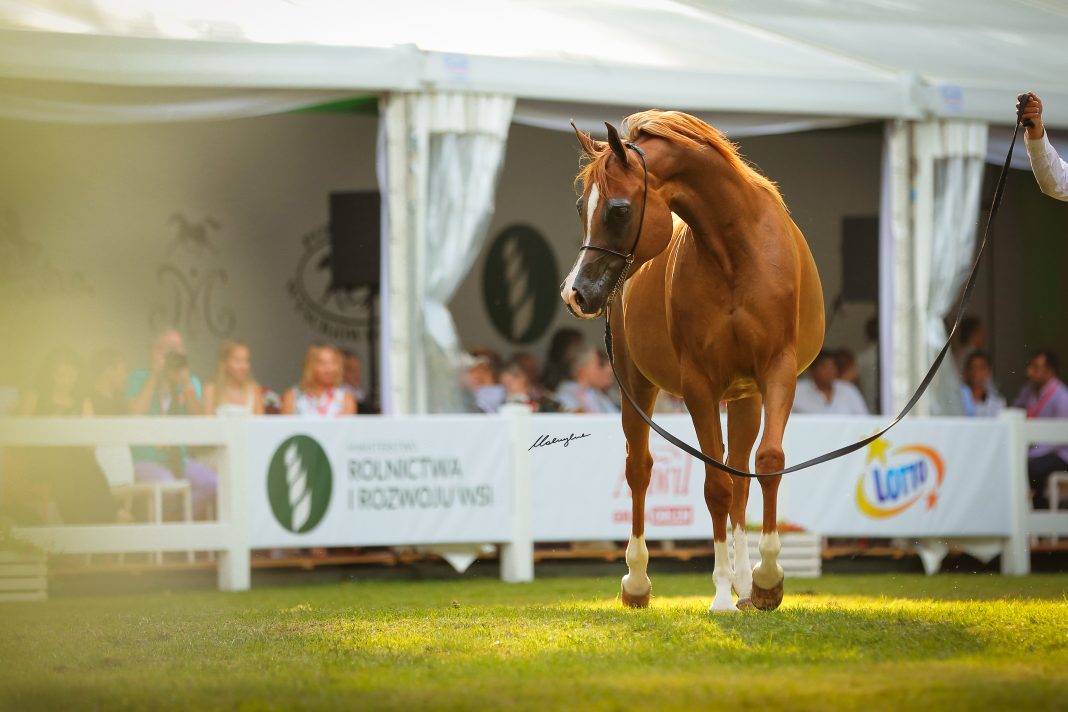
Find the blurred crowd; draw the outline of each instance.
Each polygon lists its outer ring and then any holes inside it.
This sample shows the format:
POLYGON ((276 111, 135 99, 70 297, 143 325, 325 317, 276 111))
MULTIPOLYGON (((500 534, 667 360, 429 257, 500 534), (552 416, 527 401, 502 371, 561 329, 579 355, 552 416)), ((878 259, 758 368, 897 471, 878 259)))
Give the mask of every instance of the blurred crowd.
MULTIPOLYGON (((332 418, 377 411, 362 385, 361 360, 353 353, 324 342, 308 346, 298 380, 280 393, 260 384, 253 375, 251 349, 240 341, 225 341, 219 348, 214 372, 208 381, 191 372, 182 335, 170 329, 158 335, 148 349, 147 363, 132 368, 123 354, 114 350, 98 351, 86 365, 73 350, 59 349, 42 361, 35 383, 19 393, 15 413, 23 416, 206 415, 227 416, 279 414, 332 418)), ((564 327, 553 335, 543 361, 527 350, 512 354, 506 361, 495 351, 478 347, 463 354, 460 375, 466 411, 492 414, 505 404, 522 403, 539 412, 611 414, 620 411, 621 397, 606 352, 588 344, 580 331, 564 327)), ((83 448, 7 448, 0 463, 4 476, 0 482, 0 514, 31 524, 49 519, 39 502, 52 501, 64 522, 79 523, 121 520, 131 515, 118 509, 109 492, 106 476, 83 448)), ((797 384, 794 413, 864 415, 882 412, 878 389, 878 327, 874 318, 866 326, 868 345, 857 354, 847 348, 821 352, 797 384)), ((209 454, 184 447, 142 445, 131 448, 135 481, 165 483, 181 480, 190 482, 194 518, 207 518, 216 496, 217 475, 209 454)), ((994 417, 1008 405, 994 381, 985 329, 977 319, 966 318, 954 346, 955 373, 959 374, 960 413, 969 417, 994 417)), ((1068 390, 1058 376, 1059 360, 1054 352, 1036 352, 1027 365, 1027 383, 1012 404, 1033 417, 1068 418, 1068 390)), ((1051 472, 1068 471, 1068 448, 1037 445, 1030 452, 1029 473, 1036 506, 1046 506, 1046 482, 1051 472)), ((655 408, 658 413, 686 412, 682 400, 662 393, 655 408)))
MULTIPOLYGON (((132 368, 119 350, 101 350, 86 363, 72 349, 59 349, 46 356, 33 383, 19 392, 13 413, 22 416, 111 416, 206 415, 227 416, 285 414, 318 417, 339 417, 373 410, 361 385, 361 363, 356 354, 327 343, 312 344, 307 348, 299 380, 280 394, 260 384, 253 375, 249 345, 238 341, 226 341, 219 347, 215 371, 207 382, 191 372, 183 337, 179 331, 166 330, 151 343, 146 364, 132 368)), ((72 447, 8 448, 3 453, 0 487, 0 514, 23 524, 49 523, 56 518, 68 524, 129 520, 133 513, 121 510, 110 492, 108 479, 91 451, 72 447)), ((136 483, 188 481, 191 490, 193 518, 208 519, 216 496, 217 476, 210 451, 200 452, 184 446, 141 445, 130 447, 136 483)))
POLYGON ((465 409, 471 412, 495 413, 502 405, 515 403, 527 405, 536 412, 610 413, 620 411, 620 396, 606 352, 590 347, 580 331, 565 328, 557 331, 552 337, 544 364, 531 352, 517 352, 506 361, 495 351, 482 348, 471 349, 465 354, 462 379, 465 398, 465 409))

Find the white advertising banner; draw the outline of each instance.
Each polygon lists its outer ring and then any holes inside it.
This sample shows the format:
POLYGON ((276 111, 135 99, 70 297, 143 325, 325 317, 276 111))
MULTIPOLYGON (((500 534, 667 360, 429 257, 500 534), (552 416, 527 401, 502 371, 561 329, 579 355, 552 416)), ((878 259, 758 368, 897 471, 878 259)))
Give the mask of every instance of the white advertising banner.
POLYGON ((250 546, 256 548, 327 546, 492 543, 511 541, 513 520, 513 463, 510 427, 505 419, 480 416, 437 416, 432 419, 363 416, 338 420, 313 420, 291 417, 252 419, 248 421, 250 546))
MULTIPOLYGON (((906 420, 870 447, 826 464, 783 477, 779 492, 778 518, 815 533, 832 536, 917 537, 1007 536, 1011 532, 1009 427, 999 420, 917 418, 906 420)), ((630 536, 631 501, 625 475, 625 442, 618 416, 573 415, 539 415, 532 418, 531 470, 534 541, 625 540, 630 536)), ((651 432, 650 445, 655 462, 646 502, 646 532, 649 539, 711 539, 712 525, 703 497, 704 466, 651 432)), ((793 416, 788 424, 784 445, 788 464, 800 462, 867 436, 884 424, 880 418, 793 416)), ((695 446, 698 440, 689 416, 659 416, 658 423, 695 446)), ((759 483, 752 483, 747 520, 758 524, 763 516, 759 483)))

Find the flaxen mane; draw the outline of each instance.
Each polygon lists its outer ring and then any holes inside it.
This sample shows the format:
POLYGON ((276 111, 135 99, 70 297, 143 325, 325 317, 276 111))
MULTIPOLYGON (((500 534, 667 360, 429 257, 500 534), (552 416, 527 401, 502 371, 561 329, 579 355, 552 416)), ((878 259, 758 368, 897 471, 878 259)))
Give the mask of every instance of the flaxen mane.
MULTIPOLYGON (((786 208, 782 196, 774 182, 762 175, 745 161, 739 153, 737 146, 716 129, 704 122, 686 113, 675 111, 649 110, 632 114, 623 120, 623 140, 634 141, 643 133, 697 149, 710 147, 718 151, 731 167, 749 183, 772 194, 780 205, 786 208)), ((604 195, 606 190, 607 162, 612 154, 606 143, 589 141, 588 147, 595 153, 581 169, 575 181, 576 185, 581 187, 593 182, 604 195)))

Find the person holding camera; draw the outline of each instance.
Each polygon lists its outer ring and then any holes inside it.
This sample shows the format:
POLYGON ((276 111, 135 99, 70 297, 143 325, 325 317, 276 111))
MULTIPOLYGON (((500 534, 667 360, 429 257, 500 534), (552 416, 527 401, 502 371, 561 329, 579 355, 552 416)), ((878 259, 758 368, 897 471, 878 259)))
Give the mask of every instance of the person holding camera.
MULTIPOLYGON (((201 381, 190 370, 182 336, 177 330, 167 330, 158 336, 151 349, 150 367, 137 369, 130 373, 126 389, 131 415, 204 415, 205 409, 201 381)), ((135 463, 135 475, 138 481, 170 481, 180 479, 189 480, 192 489, 194 516, 203 519, 216 499, 217 475, 210 468, 192 458, 186 446, 133 446, 132 452, 135 463)))

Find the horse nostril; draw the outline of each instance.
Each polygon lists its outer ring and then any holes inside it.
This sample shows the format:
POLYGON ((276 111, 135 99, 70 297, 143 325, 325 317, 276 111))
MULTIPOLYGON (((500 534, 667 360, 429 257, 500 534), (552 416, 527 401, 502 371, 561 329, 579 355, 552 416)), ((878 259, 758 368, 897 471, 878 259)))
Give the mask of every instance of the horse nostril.
POLYGON ((587 304, 586 300, 583 295, 582 292, 576 289, 574 292, 574 298, 575 304, 579 307, 581 311, 585 313, 587 304))

